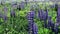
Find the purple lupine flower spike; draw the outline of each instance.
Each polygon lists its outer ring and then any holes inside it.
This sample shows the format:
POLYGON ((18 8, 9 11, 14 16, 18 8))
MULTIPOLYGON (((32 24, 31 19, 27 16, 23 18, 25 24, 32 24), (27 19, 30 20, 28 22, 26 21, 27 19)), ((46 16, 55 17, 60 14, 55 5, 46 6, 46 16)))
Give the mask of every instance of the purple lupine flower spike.
POLYGON ((43 11, 46 13, 43 13, 43 16, 44 20, 47 20, 48 16, 48 9, 46 7, 46 11, 43 11))
POLYGON ((60 6, 58 6, 57 17, 57 21, 55 25, 55 34, 58 34, 58 28, 59 30, 58 26, 60 25, 60 6))
POLYGON ((54 28, 54 24, 52 20, 51 21, 51 16, 48 16, 48 27, 50 30, 50 26, 53 30, 54 28))
POLYGON ((60 25, 60 6, 58 6, 57 15, 57 22, 56 22, 54 30, 55 34, 58 34, 58 28, 59 30, 58 26, 60 25))
POLYGON ((48 10, 47 8, 45 13, 44 17, 45 15, 44 24, 45 28, 47 28, 47 24, 48 14, 48 10))
POLYGON ((15 17, 15 11, 13 10, 12 9, 10 13, 11 17, 15 17))
POLYGON ((44 20, 44 27, 47 28, 47 20, 44 20))
POLYGON ((57 16, 57 23, 59 23, 60 25, 60 7, 58 7, 57 16))
POLYGON ((59 27, 58 29, 59 24, 57 23, 56 22, 54 30, 55 34, 59 34, 58 33, 59 27))
POLYGON ((51 20, 51 16, 48 16, 48 29, 50 29, 52 21, 51 20))
POLYGON ((40 20, 44 20, 44 26, 46 29, 47 25, 47 20, 48 14, 48 10, 46 10, 46 12, 42 10, 39 9, 38 12, 38 18, 39 16, 40 20))
POLYGON ((34 22, 33 27, 33 34, 38 34, 38 28, 34 22))
POLYGON ((48 17, 48 9, 46 9, 46 14, 45 12, 46 16, 46 20, 48 17))
POLYGON ((55 34, 58 34, 59 28, 58 29, 59 25, 60 24, 56 23, 55 26, 54 30, 55 34))
POLYGON ((46 20, 48 16, 48 10, 46 10, 46 12, 42 10, 38 10, 38 17, 42 20, 46 20))
POLYGON ((35 13, 36 12, 32 11, 28 13, 27 17, 29 24, 28 22, 29 28, 29 34, 38 34, 37 31, 37 27, 34 22, 34 17, 35 13))
POLYGON ((42 10, 38 10, 38 17, 42 20, 43 19, 43 15, 41 14, 43 14, 42 10))
POLYGON ((48 16, 48 26, 47 24, 48 27, 47 28, 52 30, 53 33, 54 31, 55 25, 51 19, 51 16, 48 16))

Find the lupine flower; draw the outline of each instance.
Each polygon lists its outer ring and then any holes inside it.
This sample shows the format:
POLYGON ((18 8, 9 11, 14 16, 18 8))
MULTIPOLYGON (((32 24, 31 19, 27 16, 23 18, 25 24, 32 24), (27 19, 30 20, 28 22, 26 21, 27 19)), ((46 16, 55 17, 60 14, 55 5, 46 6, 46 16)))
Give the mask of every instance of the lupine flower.
POLYGON ((38 10, 38 16, 42 21, 43 19, 43 11, 42 10, 38 10))
POLYGON ((44 20, 44 27, 47 28, 47 20, 44 20))
POLYGON ((38 16, 40 19, 41 20, 45 21, 44 22, 44 26, 46 29, 47 25, 47 21, 48 13, 47 9, 45 13, 44 11, 39 9, 38 12, 38 16))
POLYGON ((30 18, 34 18, 35 13, 36 12, 32 11, 28 13, 28 20, 30 18), (30 14, 31 14, 31 15, 30 16, 30 14))
POLYGON ((55 34, 58 34, 58 29, 59 31, 58 25, 60 25, 56 23, 55 26, 54 30, 55 34))
POLYGON ((46 20, 48 16, 48 11, 46 9, 46 12, 42 10, 38 10, 38 17, 43 20, 46 20))
POLYGON ((55 25, 55 29, 54 30, 55 34, 58 34, 58 28, 59 30, 58 26, 60 25, 60 7, 56 6, 58 7, 57 14, 57 21, 55 25))
POLYGON ((47 20, 48 17, 48 9, 46 9, 46 11, 45 16, 47 20))
POLYGON ((15 13, 14 10, 10 10, 12 11, 10 13, 11 17, 15 17, 15 13))
POLYGON ((53 21, 52 21, 50 16, 48 16, 48 29, 52 29, 53 32, 54 30, 54 25, 53 21))
POLYGON ((36 24, 34 22, 33 27, 33 34, 38 34, 38 28, 36 24))
POLYGON ((54 31, 54 29, 55 25, 51 19, 51 16, 48 16, 48 23, 47 28, 52 30, 53 33, 54 31))
POLYGON ((48 10, 46 8, 46 11, 44 15, 43 14, 44 20, 44 27, 47 28, 47 22, 48 14, 48 10))
POLYGON ((59 23, 55 23, 55 25, 57 28, 60 24, 59 23))
POLYGON ((37 26, 35 24, 33 18, 34 20, 34 13, 35 15, 34 11, 30 11, 32 12, 29 12, 27 16, 29 17, 27 17, 29 24, 28 23, 29 27, 29 34, 39 34, 37 33, 38 29, 37 31, 37 26))
POLYGON ((58 7, 57 16, 57 22, 55 22, 60 24, 60 7, 58 7))
POLYGON ((51 25, 51 18, 52 17, 48 16, 48 29, 50 29, 51 25))
POLYGON ((55 34, 59 34, 58 33, 59 27, 58 29, 59 24, 57 23, 56 22, 54 30, 55 34))
POLYGON ((56 33, 54 34, 58 34, 58 29, 59 31, 58 27, 55 27, 54 32, 56 33))
POLYGON ((47 24, 48 14, 48 9, 46 7, 46 11, 44 15, 45 16, 44 23, 44 27, 47 28, 47 24))

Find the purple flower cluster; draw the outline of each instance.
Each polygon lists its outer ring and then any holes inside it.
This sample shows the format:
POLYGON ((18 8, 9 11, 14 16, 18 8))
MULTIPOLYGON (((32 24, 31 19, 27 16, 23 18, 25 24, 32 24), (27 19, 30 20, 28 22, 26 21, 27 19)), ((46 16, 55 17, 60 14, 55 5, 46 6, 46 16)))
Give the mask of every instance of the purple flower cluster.
POLYGON ((34 22, 34 17, 35 13, 36 12, 33 11, 29 12, 27 17, 29 24, 28 22, 29 28, 29 34, 38 34, 38 29, 35 23, 34 22))
POLYGON ((44 22, 44 27, 50 29, 54 32, 56 33, 54 34, 58 34, 58 30, 59 28, 58 27, 60 23, 60 7, 58 7, 57 16, 57 23, 55 25, 53 22, 51 16, 48 15, 48 10, 46 8, 46 11, 44 11, 41 9, 38 10, 38 16, 40 19, 41 20, 45 21, 44 22), (47 21, 48 21, 48 22, 47 23, 47 21))
POLYGON ((48 15, 48 10, 46 8, 46 11, 40 10, 39 8, 38 12, 38 16, 40 19, 41 20, 45 21, 44 22, 44 26, 46 29, 47 25, 47 21, 48 15))
POLYGON ((46 20, 48 16, 48 10, 46 10, 46 12, 42 10, 38 10, 38 17, 42 20, 46 20))

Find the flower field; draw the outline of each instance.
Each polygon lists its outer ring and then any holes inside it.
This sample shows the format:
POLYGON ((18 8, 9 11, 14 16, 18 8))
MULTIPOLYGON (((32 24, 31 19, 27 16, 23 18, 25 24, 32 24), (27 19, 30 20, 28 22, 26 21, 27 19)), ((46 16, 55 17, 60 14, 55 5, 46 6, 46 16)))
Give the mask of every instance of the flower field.
POLYGON ((60 5, 58 4, 53 4, 55 5, 51 4, 45 3, 47 4, 33 3, 21 2, 19 3, 7 3, 5 4, 1 3, 0 6, 0 34, 60 34, 60 5))

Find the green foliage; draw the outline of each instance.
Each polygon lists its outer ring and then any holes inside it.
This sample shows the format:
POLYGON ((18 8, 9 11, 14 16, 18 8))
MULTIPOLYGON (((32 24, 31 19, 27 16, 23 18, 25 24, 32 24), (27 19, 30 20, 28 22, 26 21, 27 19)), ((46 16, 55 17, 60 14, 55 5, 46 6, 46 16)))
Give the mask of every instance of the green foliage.
MULTIPOLYGON (((15 18, 11 17, 10 18, 10 14, 11 6, 8 4, 5 5, 8 7, 8 15, 7 13, 8 19, 6 23, 4 22, 2 22, 4 21, 0 19, 0 34, 4 34, 6 32, 8 34, 28 34, 28 22, 26 18, 26 16, 30 9, 29 10, 30 6, 29 8, 30 5, 27 5, 24 10, 22 10, 18 11, 17 9, 15 10, 16 14, 16 17, 15 18), (2 24, 1 25, 1 23, 2 23, 2 24)), ((36 15, 36 18, 34 20, 38 27, 38 34, 48 34, 52 31, 50 30, 47 30, 49 29, 43 27, 43 21, 40 21, 37 17, 36 15)), ((52 19, 55 23, 56 21, 56 17, 55 19, 56 15, 56 11, 52 10, 54 11, 52 11, 51 7, 49 10, 49 15, 52 16, 52 19)), ((0 11, 3 7, 2 4, 1 6, 0 4, 0 11)), ((40 7, 43 9, 45 8, 41 5, 40 7)), ((38 12, 37 10, 36 12, 38 12)), ((52 32, 52 33, 53 33, 54 32, 52 32)))

